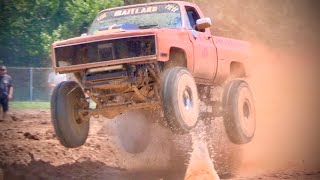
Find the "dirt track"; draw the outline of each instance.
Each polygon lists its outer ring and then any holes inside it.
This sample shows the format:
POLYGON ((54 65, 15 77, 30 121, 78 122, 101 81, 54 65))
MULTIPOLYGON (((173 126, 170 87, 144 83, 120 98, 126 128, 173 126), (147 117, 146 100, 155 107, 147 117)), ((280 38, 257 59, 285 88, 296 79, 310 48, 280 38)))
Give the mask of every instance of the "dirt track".
MULTIPOLYGON (((108 133, 104 132, 104 122, 99 120, 93 121, 88 141, 83 147, 76 149, 68 149, 61 146, 55 136, 50 120, 49 111, 38 111, 31 110, 27 111, 13 111, 12 120, 1 123, 1 133, 0 156, 1 166, 4 170, 5 179, 11 179, 12 176, 20 178, 25 177, 28 179, 32 179, 36 177, 46 179, 55 177, 65 179, 75 178, 88 179, 123 179, 134 176, 125 171, 123 164, 126 164, 126 160, 130 161, 130 157, 123 158, 119 155, 119 151, 112 141, 113 136, 110 131, 108 133)), ((142 174, 143 177, 148 175, 142 174)))
MULTIPOLYGON (((167 164, 170 154, 167 141, 151 143, 153 147, 153 153, 146 156, 125 153, 117 144, 114 132, 111 128, 112 121, 108 122, 98 119, 92 121, 91 129, 89 138, 86 144, 80 148, 74 149, 67 149, 60 145, 54 134, 48 110, 27 110, 21 111, 13 110, 11 113, 11 120, 0 123, 0 166, 4 175, 4 179, 71 179, 160 179, 169 174, 171 179, 183 179, 183 172, 175 171, 159 171, 159 169, 165 170, 165 166, 170 166, 167 164), (148 167, 146 171, 141 171, 144 167, 148 167), (155 148, 158 152, 154 152, 155 148)), ((297 169, 293 167, 288 169, 282 170, 276 169, 270 173, 263 173, 259 175, 238 175, 232 179, 320 179, 320 170, 314 171, 307 169, 297 169)), ((158 133, 166 133, 158 131, 158 133)))

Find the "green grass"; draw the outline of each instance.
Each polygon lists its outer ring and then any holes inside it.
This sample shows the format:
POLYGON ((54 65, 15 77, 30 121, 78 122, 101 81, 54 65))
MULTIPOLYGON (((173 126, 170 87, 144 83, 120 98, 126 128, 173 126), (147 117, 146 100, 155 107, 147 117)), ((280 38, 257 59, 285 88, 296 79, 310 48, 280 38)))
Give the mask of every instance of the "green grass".
POLYGON ((13 101, 11 102, 10 102, 9 106, 11 107, 9 108, 20 109, 49 109, 50 107, 50 102, 38 102, 22 101, 13 101))

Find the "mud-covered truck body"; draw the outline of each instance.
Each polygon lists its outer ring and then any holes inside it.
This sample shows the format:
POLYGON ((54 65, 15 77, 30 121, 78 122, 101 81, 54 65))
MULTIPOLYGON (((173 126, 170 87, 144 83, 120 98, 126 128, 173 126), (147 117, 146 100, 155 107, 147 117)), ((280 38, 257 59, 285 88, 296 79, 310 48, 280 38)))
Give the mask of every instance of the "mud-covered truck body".
POLYGON ((219 86, 224 87, 224 92, 221 98, 219 114, 224 116, 229 137, 234 143, 245 143, 250 141, 253 136, 255 124, 254 108, 248 84, 243 80, 247 75, 246 62, 249 56, 249 43, 242 41, 212 36, 209 29, 211 22, 210 18, 205 18, 199 8, 195 4, 177 1, 168 1, 119 7, 101 11, 95 19, 87 33, 75 38, 52 43, 52 61, 53 67, 57 73, 72 73, 76 80, 63 82, 56 87, 53 93, 51 103, 52 120, 58 137, 62 144, 68 147, 77 147, 83 144, 87 137, 89 126, 89 120, 91 116, 100 115, 111 118, 130 110, 147 109, 163 113, 166 120, 173 131, 179 133, 186 133, 195 126, 199 118, 200 109, 199 88, 205 86, 215 87, 219 86), (89 98, 96 103, 96 108, 89 108, 89 98))

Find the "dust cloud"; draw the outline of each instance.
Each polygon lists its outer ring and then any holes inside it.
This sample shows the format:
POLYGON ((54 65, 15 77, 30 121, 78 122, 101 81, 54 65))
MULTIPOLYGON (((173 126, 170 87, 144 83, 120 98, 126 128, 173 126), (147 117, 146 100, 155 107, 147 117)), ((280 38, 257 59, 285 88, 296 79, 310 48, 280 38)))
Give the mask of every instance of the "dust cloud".
POLYGON ((288 0, 278 1, 274 0, 246 1, 227 1, 193 0, 204 12, 205 16, 211 17, 214 23, 211 30, 214 35, 228 37, 250 41, 252 45, 252 53, 249 70, 250 76, 248 80, 255 97, 255 101, 257 117, 257 125, 256 134, 252 142, 244 146, 241 173, 246 174, 256 174, 285 169, 300 168, 320 170, 320 143, 319 138, 320 117, 319 106, 320 98, 319 91, 320 83, 319 76, 320 64, 318 55, 320 42, 320 36, 319 14, 317 10, 320 6, 319 1, 310 1, 288 0))
POLYGON ((250 84, 254 93, 257 117, 257 127, 255 137, 251 143, 245 146, 244 153, 242 170, 247 173, 252 172, 256 173, 279 169, 292 168, 304 168, 319 169, 320 165, 320 160, 318 156, 320 150, 319 133, 318 128, 320 124, 315 110, 316 106, 316 86, 317 78, 314 73, 316 72, 316 66, 315 62, 304 55, 293 51, 276 50, 266 46, 255 44, 252 58, 250 84))

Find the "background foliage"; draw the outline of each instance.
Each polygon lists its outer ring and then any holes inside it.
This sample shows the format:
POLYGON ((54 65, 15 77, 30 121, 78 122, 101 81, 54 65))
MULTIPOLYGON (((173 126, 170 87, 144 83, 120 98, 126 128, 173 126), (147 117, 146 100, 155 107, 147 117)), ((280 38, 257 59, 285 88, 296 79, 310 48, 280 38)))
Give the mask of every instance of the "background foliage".
POLYGON ((0 0, 0 7, 0 62, 8 66, 29 66, 38 67, 49 66, 50 45, 54 41, 68 38, 79 35, 84 32, 90 23, 99 11, 110 7, 123 5, 123 0, 49 0, 0 0))

